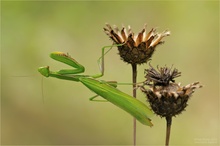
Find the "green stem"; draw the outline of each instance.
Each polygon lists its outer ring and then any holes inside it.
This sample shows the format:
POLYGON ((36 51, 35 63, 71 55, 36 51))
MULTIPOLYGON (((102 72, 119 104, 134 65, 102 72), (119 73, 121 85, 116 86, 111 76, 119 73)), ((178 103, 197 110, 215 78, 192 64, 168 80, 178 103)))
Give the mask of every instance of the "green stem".
POLYGON ((171 116, 167 116, 169 117, 166 117, 166 121, 167 125, 166 130, 166 139, 165 146, 169 146, 170 133, 172 121, 172 117, 171 116))
MULTIPOLYGON (((136 64, 132 64, 132 75, 133 89, 133 97, 136 98, 136 89, 135 86, 136 88, 137 78, 137 65, 136 64)), ((134 117, 133 122, 133 145, 136 146, 136 120, 134 117)))

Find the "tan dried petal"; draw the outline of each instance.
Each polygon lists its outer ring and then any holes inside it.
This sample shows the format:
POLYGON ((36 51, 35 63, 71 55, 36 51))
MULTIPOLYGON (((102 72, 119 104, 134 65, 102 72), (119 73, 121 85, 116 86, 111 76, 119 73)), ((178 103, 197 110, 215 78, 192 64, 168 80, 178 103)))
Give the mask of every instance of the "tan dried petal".
POLYGON ((136 46, 138 46, 143 40, 143 35, 145 31, 145 29, 143 29, 138 35, 136 39, 136 46))
POLYGON ((125 43, 127 40, 127 36, 125 31, 126 31, 124 27, 123 27, 121 31, 121 35, 125 43))
POLYGON ((163 37, 171 35, 170 34, 170 32, 168 31, 166 31, 162 33, 157 35, 156 39, 151 43, 150 47, 154 47, 160 43, 163 37))
POLYGON ((154 36, 154 31, 155 33, 156 29, 152 28, 150 32, 146 35, 144 40, 142 41, 147 42, 145 41, 150 40, 148 39, 152 36, 154 36))

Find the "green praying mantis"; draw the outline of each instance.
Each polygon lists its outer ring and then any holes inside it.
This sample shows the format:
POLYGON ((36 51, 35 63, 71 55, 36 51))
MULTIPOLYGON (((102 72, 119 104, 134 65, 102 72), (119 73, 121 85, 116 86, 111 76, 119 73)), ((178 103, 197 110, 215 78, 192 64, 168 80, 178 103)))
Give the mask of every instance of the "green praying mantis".
POLYGON ((83 73, 85 70, 85 68, 69 55, 61 52, 54 52, 50 54, 50 57, 55 60, 61 62, 70 66, 74 68, 75 69, 64 69, 57 71, 51 71, 48 66, 40 67, 38 70, 43 76, 48 77, 53 77, 65 80, 75 81, 76 82, 80 82, 83 84, 93 92, 97 94, 97 95, 89 99, 96 102, 98 100, 94 100, 97 96, 101 96, 102 97, 107 101, 108 101, 122 109, 130 114, 143 124, 149 126, 153 126, 153 125, 150 118, 153 114, 153 112, 144 104, 135 98, 117 89, 117 82, 111 82, 100 80, 96 80, 96 78, 102 77, 104 74, 104 57, 107 52, 114 46, 120 46, 118 45, 113 45, 111 46, 106 46, 102 48, 102 54, 98 61, 99 66, 101 74, 91 75, 79 75, 79 73, 83 73), (106 47, 107 48, 111 48, 109 50, 105 52, 106 47))

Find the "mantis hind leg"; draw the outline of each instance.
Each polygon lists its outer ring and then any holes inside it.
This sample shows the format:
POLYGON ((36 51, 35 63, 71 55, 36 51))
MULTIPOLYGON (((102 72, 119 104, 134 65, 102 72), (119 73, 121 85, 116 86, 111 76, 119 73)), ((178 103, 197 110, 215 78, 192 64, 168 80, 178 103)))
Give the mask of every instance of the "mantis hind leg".
POLYGON ((91 101, 102 102, 109 102, 106 100, 93 100, 99 96, 100 95, 96 95, 88 99, 91 101))

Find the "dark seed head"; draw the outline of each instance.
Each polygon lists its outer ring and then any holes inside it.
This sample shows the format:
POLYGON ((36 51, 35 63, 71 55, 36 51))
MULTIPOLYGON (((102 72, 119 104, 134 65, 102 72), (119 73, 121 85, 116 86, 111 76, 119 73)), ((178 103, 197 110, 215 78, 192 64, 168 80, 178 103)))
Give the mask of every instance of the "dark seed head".
POLYGON ((165 31, 161 33, 155 33, 156 29, 152 29, 149 33, 146 33, 146 30, 144 26, 144 28, 136 37, 129 26, 128 29, 128 35, 126 29, 127 28, 122 27, 121 32, 115 25, 114 29, 108 24, 106 24, 106 28, 104 28, 105 33, 112 39, 114 43, 119 44, 125 44, 123 45, 118 47, 120 58, 121 56, 122 60, 130 64, 139 64, 146 63, 151 57, 154 52, 157 45, 163 43, 162 41, 161 41, 163 37, 170 35, 170 31, 165 31))
POLYGON ((173 69, 166 67, 160 68, 159 67, 157 72, 151 65, 150 69, 146 69, 146 80, 145 85, 149 86, 149 89, 145 89, 143 85, 141 88, 142 92, 144 92, 146 95, 152 109, 156 114, 162 117, 171 117, 179 114, 183 111, 184 111, 187 105, 188 100, 192 94, 195 90, 195 89, 203 87, 198 83, 200 82, 195 82, 181 87, 179 82, 179 84, 178 84, 174 82, 174 78, 180 76, 180 71, 179 73, 177 69, 171 70, 173 69))

